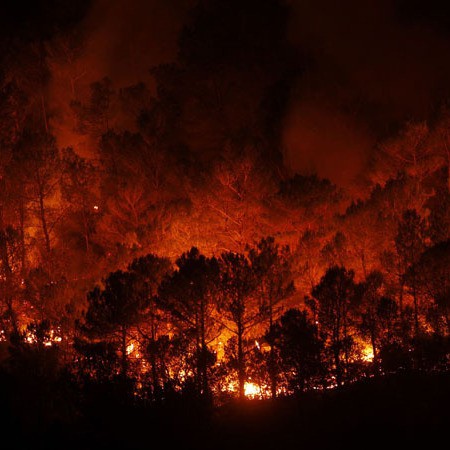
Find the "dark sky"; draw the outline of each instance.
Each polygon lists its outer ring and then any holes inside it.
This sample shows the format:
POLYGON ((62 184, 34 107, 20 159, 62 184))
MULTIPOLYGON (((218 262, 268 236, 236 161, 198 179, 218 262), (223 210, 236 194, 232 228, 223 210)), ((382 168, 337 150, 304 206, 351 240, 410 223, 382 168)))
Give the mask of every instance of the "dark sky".
MULTIPOLYGON (((305 70, 296 82, 285 114, 283 139, 286 163, 295 171, 316 171, 339 183, 357 178, 363 171, 377 142, 395 132, 406 120, 430 120, 449 93, 450 65, 450 7, 444 2, 409 0, 285 0, 289 7, 288 40, 300 58, 306 58, 305 70)), ((32 8, 22 11, 20 2, 11 2, 3 16, 4 33, 13 33, 29 29, 31 24, 47 24, 39 31, 45 35, 51 28, 76 23, 84 35, 86 44, 82 55, 76 63, 76 70, 83 74, 79 81, 80 89, 108 74, 119 87, 141 80, 149 81, 148 68, 157 64, 173 61, 176 57, 178 33, 189 20, 189 11, 196 0, 83 0, 77 10, 70 1, 38 0, 32 8)), ((50 85, 49 94, 56 104, 62 86, 50 85)))
MULTIPOLYGON (((441 98, 447 96, 450 71, 449 7, 437 2, 377 0, 347 0, 340 2, 332 0, 291 0, 288 34, 290 43, 297 49, 299 58, 309 55, 306 71, 296 84, 285 119, 284 143, 286 163, 295 171, 316 171, 340 184, 351 182, 363 173, 376 141, 395 131, 399 124, 407 120, 423 120, 431 117, 441 98)), ((98 0, 87 19, 90 41, 88 54, 105 64, 104 70, 122 82, 144 74, 149 65, 167 61, 175 57, 178 32, 187 20, 192 0, 98 0)), ((91 66, 102 69, 101 64, 91 66)))
POLYGON ((409 120, 423 120, 432 118, 442 99, 448 95, 448 82, 450 78, 448 8, 433 2, 395 2, 387 0, 367 1, 348 0, 341 3, 327 0, 293 0, 290 28, 290 37, 295 45, 311 53, 312 61, 306 76, 299 81, 286 124, 285 139, 291 164, 299 169, 310 167, 339 182, 360 175, 377 141, 393 133, 402 122, 409 120))

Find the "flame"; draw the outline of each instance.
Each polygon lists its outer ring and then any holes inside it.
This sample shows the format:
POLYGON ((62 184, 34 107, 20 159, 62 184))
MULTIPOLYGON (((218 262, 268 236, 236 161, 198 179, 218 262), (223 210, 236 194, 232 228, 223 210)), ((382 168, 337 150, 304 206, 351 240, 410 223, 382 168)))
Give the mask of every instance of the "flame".
POLYGON ((374 356, 373 349, 371 345, 365 345, 363 349, 362 350, 362 360, 366 362, 372 362, 374 358, 374 356))
MULTIPOLYGON (((51 347, 53 345, 61 342, 62 338, 59 334, 58 330, 51 329, 49 332, 49 336, 44 340, 43 345, 47 347, 51 347)), ((30 344, 35 344, 39 341, 37 337, 33 332, 28 330, 26 333, 25 337, 25 341, 30 344)))
POLYGON ((244 386, 244 392, 245 396, 251 399, 258 398, 262 397, 261 396, 260 388, 255 384, 251 382, 246 382, 244 386))
POLYGON ((128 356, 129 355, 133 352, 134 348, 134 343, 130 343, 126 348, 126 352, 128 356))
MULTIPOLYGON (((250 381, 244 382, 244 394, 246 398, 253 399, 261 399, 270 398, 271 394, 270 387, 266 384, 257 384, 250 381)), ((226 391, 236 394, 238 391, 238 385, 237 380, 227 382, 229 383, 226 386, 226 391)), ((286 388, 282 386, 277 386, 277 395, 283 395, 287 393, 286 388)))

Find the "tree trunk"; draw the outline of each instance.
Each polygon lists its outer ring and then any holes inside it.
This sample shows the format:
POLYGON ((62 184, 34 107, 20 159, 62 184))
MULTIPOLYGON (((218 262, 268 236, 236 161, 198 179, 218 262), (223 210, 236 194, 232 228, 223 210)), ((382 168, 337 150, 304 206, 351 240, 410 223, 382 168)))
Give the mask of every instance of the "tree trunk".
POLYGON ((38 191, 39 199, 38 197, 39 207, 39 212, 41 224, 44 236, 45 242, 45 247, 48 254, 49 254, 51 250, 50 239, 45 211, 44 199, 44 195, 43 188, 39 171, 37 171, 38 191))
POLYGON ((199 313, 196 309, 195 317, 196 349, 195 372, 195 386, 196 394, 199 395, 201 394, 202 380, 201 381, 202 375, 202 371, 201 352, 202 348, 201 347, 201 341, 199 319, 199 313))
POLYGON ((415 271, 414 270, 413 277, 413 292, 414 312, 414 317, 415 337, 417 338, 419 334, 419 320, 418 301, 416 283, 415 271))
POLYGON ((209 392, 208 373, 207 355, 208 351, 206 343, 206 339, 205 332, 206 334, 205 325, 205 319, 206 321, 205 312, 205 303, 203 298, 200 303, 200 321, 201 343, 201 383, 202 391, 201 393, 205 396, 207 396, 209 392))
POLYGON ((340 351, 337 341, 334 349, 335 350, 333 350, 335 362, 336 372, 336 382, 338 386, 342 386, 342 370, 340 356, 340 351))
POLYGON ((243 339, 243 326, 240 320, 237 325, 238 325, 238 331, 237 335, 238 341, 238 377, 239 399, 242 400, 245 398, 245 369, 244 362, 243 339))
POLYGON ((13 306, 14 297, 13 292, 13 275, 8 255, 8 251, 6 237, 6 232, 3 227, 2 211, 0 211, 0 260, 2 264, 4 271, 5 288, 4 291, 4 300, 7 312, 7 316, 10 321, 12 329, 15 333, 18 330, 17 319, 13 306))
POLYGON ((24 202, 22 197, 20 197, 19 204, 19 209, 20 231, 20 241, 21 249, 20 247, 21 267, 21 273, 23 277, 25 275, 26 267, 26 258, 25 235, 25 209, 24 202))
POLYGON ((333 343, 334 347, 333 350, 335 362, 336 372, 336 381, 338 386, 342 386, 342 367, 340 355, 342 342, 340 336, 341 325, 340 308, 339 304, 337 310, 335 328, 333 332, 333 343))
POLYGON ((347 329, 347 322, 344 318, 343 336, 345 345, 344 349, 344 353, 345 363, 344 372, 347 378, 348 373, 349 359, 349 352, 347 338, 348 334, 347 329))
MULTIPOLYGON (((272 342, 270 346, 269 361, 269 376, 270 380, 271 398, 275 399, 277 395, 277 375, 276 370, 275 353, 275 349, 272 342)), ((273 309, 271 300, 269 302, 269 330, 272 330, 273 324, 273 309)))
POLYGON ((154 400, 158 403, 161 399, 159 380, 157 368, 156 353, 155 355, 156 349, 156 330, 155 319, 153 311, 151 311, 151 344, 150 359, 152 379, 153 395, 154 400))
POLYGON ((121 354, 122 352, 121 370, 123 377, 126 378, 128 370, 127 346, 127 328, 124 326, 122 326, 121 335, 121 354))
POLYGON ((372 324, 371 329, 371 343, 373 355, 373 363, 376 364, 377 362, 377 350, 375 332, 375 324, 372 324))

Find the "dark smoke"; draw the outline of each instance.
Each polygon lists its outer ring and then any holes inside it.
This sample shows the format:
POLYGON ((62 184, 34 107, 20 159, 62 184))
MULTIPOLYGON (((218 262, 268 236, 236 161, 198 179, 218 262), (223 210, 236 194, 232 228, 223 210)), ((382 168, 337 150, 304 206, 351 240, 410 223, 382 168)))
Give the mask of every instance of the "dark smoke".
POLYGON ((450 61, 444 55, 449 55, 450 45, 449 39, 429 16, 417 14, 414 5, 386 0, 337 2, 330 0, 293 0, 291 6, 290 37, 295 46, 310 56, 310 62, 305 76, 299 80, 286 122, 285 137, 288 159, 294 170, 315 170, 339 183, 347 184, 360 176, 365 162, 373 150, 373 144, 395 132, 407 120, 425 120, 431 117, 439 106, 440 100, 448 95, 448 82, 450 71, 450 61))
POLYGON ((83 153, 89 153, 83 138, 73 132, 74 125, 68 105, 73 98, 86 99, 90 84, 108 76, 116 89, 135 84, 141 81, 152 87, 152 80, 149 72, 151 67, 175 61, 177 53, 177 39, 190 8, 194 0, 96 0, 78 28, 81 48, 76 58, 69 64, 65 61, 59 61, 53 73, 52 82, 49 88, 50 101, 57 112, 53 124, 60 146, 73 146, 83 153), (75 93, 69 82, 69 76, 76 76, 75 93))
MULTIPOLYGON (((294 172, 315 172, 347 187, 364 177, 365 169, 377 143, 397 132, 405 120, 429 120, 448 93, 450 36, 445 10, 431 2, 392 0, 376 0, 336 2, 332 0, 286 0, 290 10, 288 31, 289 42, 298 53, 298 59, 305 59, 305 71, 297 80, 284 115, 283 145, 285 149, 285 164, 294 172)), ((78 27, 82 37, 82 50, 69 69, 62 63, 54 71, 49 93, 55 113, 53 123, 60 145, 84 146, 80 137, 73 133, 73 122, 67 104, 70 97, 86 98, 90 84, 108 75, 117 89, 141 81, 154 88, 148 69, 159 64, 176 61, 180 31, 187 22, 191 8, 199 2, 193 0, 96 0, 78 27), (67 71, 80 75, 76 82, 76 92, 71 92, 67 78, 67 71)))

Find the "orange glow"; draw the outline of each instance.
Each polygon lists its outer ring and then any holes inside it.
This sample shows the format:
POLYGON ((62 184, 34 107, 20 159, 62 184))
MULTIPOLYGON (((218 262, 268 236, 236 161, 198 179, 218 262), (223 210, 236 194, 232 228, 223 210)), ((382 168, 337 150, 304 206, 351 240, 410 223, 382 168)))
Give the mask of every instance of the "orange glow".
POLYGON ((372 362, 374 357, 373 353, 373 349, 371 345, 369 344, 364 343, 361 352, 361 359, 365 362, 372 362))
POLYGON ((131 343, 126 347, 126 351, 127 355, 129 355, 133 352, 135 347, 134 344, 135 343, 131 343))
MULTIPOLYGON (((43 345, 47 347, 51 347, 53 345, 62 342, 62 338, 55 329, 51 329, 49 333, 49 336, 44 340, 43 345)), ((34 344, 38 342, 38 340, 35 334, 30 331, 26 331, 25 341, 30 344, 34 344)))
POLYGON ((362 350, 362 360, 366 362, 373 362, 374 356, 373 349, 371 345, 365 345, 362 350))
POLYGON ((260 388, 255 384, 250 382, 246 382, 244 386, 244 392, 246 397, 252 399, 256 398, 260 398, 262 397, 260 388))
MULTIPOLYGON (((266 387, 262 387, 250 381, 244 383, 244 394, 246 398, 253 399, 261 399, 269 397, 270 393, 266 387)), ((233 381, 228 384, 226 389, 228 392, 237 393, 238 391, 238 385, 236 381, 233 381)))

